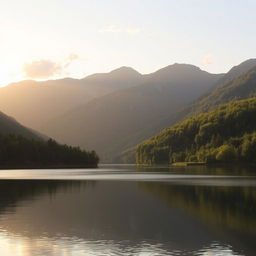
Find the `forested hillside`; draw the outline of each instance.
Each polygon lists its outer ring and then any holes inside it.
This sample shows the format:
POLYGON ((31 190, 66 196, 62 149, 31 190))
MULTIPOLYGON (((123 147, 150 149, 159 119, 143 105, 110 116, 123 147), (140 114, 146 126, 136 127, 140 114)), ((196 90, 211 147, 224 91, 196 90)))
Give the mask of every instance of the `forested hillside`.
POLYGON ((94 151, 84 151, 77 147, 72 147, 65 145, 61 145, 51 139, 49 139, 45 136, 38 133, 22 125, 12 118, 0 112, 0 168, 33 168, 56 167, 96 167, 99 159, 94 151))
POLYGON ((256 59, 250 59, 234 67, 226 74, 210 74, 192 65, 182 64, 176 64, 168 66, 148 75, 142 75, 131 68, 123 67, 108 73, 95 74, 82 79, 63 79, 40 82, 28 81, 13 84, 0 89, 0 105, 24 124, 35 128, 60 142, 96 151, 104 162, 134 162, 135 156, 133 148, 139 143, 158 133, 163 129, 171 126, 187 117, 214 109, 219 105, 234 100, 252 97, 255 93, 256 69, 256 59))
POLYGON ((6 135, 0 135, 0 168, 43 168, 52 167, 50 168, 59 167, 97 167, 99 159, 94 151, 84 151, 77 147, 72 147, 65 145, 60 145, 50 138, 48 141, 28 139, 19 135, 10 134, 6 135))
POLYGON ((138 164, 146 164, 167 163, 183 161, 205 161, 209 163, 214 162, 233 162, 237 161, 256 162, 256 97, 248 99, 232 102, 221 106, 211 112, 198 115, 187 119, 170 128, 165 129, 157 135, 137 146, 136 159, 138 164))
MULTIPOLYGON (((192 103, 184 107, 179 109, 175 112, 169 111, 166 118, 159 120, 159 122, 147 127, 144 133, 148 135, 147 130, 152 130, 159 131, 163 129, 171 126, 178 122, 196 114, 204 113, 217 107, 221 104, 227 103, 233 100, 241 99, 245 99, 251 97, 255 95, 256 87, 256 59, 249 59, 234 67, 217 81, 216 85, 211 88, 208 92, 197 99, 192 103)), ((123 152, 119 156, 119 161, 124 162, 130 163, 135 162, 135 148, 131 148, 123 152)), ((157 134, 158 132, 154 133, 157 134)))

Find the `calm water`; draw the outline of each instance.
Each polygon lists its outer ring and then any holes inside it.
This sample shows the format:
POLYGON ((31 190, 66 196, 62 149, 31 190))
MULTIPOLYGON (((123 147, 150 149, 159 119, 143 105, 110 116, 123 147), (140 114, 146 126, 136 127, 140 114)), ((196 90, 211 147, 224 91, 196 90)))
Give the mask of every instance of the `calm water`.
POLYGON ((98 255, 198 255, 212 256, 219 255, 256 255, 256 170, 243 168, 212 168, 200 167, 178 168, 149 168, 137 169, 132 166, 103 166, 96 170, 84 169, 62 170, 0 170, 0 256, 42 256, 59 255, 63 256, 98 255))

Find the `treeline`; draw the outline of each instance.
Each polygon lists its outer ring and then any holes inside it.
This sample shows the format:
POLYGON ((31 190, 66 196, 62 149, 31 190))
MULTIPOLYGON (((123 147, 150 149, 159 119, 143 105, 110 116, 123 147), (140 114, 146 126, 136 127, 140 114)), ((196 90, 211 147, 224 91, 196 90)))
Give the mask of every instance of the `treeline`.
POLYGON ((99 160, 97 154, 93 151, 88 151, 82 150, 78 147, 73 147, 65 145, 60 145, 55 141, 51 139, 47 141, 30 139, 17 135, 11 134, 5 135, 1 134, 0 137, 0 167, 7 168, 12 168, 16 167, 21 168, 31 167, 35 168, 54 167, 97 167, 99 160))
POLYGON ((209 163, 222 162, 256 162, 256 97, 245 100, 235 101, 228 104, 222 105, 213 111, 195 116, 185 120, 170 128, 164 130, 154 137, 138 145, 136 151, 136 162, 139 164, 149 164, 168 163, 184 161, 203 161, 209 163))

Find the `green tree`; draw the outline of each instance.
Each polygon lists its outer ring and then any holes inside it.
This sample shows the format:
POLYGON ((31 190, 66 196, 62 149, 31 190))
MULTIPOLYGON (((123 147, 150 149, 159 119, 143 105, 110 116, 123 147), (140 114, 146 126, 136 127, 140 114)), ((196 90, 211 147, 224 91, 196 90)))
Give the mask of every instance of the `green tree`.
POLYGON ((232 146, 228 145, 223 145, 217 149, 216 160, 223 162, 229 162, 233 160, 235 160, 236 156, 236 152, 234 148, 232 146))

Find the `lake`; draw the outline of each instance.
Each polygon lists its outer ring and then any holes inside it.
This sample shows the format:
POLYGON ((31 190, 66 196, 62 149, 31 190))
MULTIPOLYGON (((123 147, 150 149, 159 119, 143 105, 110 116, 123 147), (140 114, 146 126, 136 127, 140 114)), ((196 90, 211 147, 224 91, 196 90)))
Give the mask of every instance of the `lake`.
POLYGON ((202 255, 207 256, 256 255, 256 172, 253 168, 231 167, 174 167, 170 168, 162 166, 146 168, 140 168, 130 165, 104 165, 97 169, 22 170, 0 170, 0 255, 7 256, 52 256, 59 255, 64 256, 97 255, 139 255, 143 256, 168 255, 202 255))

